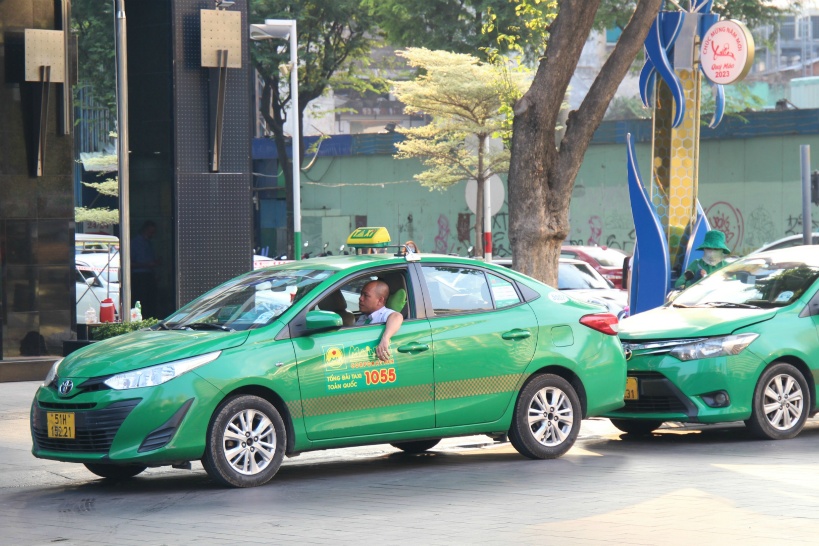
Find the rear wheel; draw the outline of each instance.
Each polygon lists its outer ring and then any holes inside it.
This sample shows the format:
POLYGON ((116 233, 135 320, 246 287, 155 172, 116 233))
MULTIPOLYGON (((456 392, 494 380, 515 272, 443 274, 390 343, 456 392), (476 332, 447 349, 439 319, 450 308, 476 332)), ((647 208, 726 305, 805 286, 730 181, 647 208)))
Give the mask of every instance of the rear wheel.
POLYGON ((784 362, 777 362, 763 372, 755 388, 752 404, 752 416, 744 423, 755 435, 767 439, 787 439, 795 437, 802 430, 808 415, 809 387, 802 373, 792 365, 784 362))
POLYGON ((224 401, 216 411, 208 430, 207 443, 202 463, 210 477, 223 485, 237 487, 249 487, 262 485, 272 479, 282 463, 286 441, 286 435, 284 423, 277 409, 269 402, 259 397, 248 395, 241 395, 224 401))
POLYGON ((509 431, 509 440, 518 452, 527 457, 534 459, 549 459, 559 457, 571 448, 578 435, 582 416, 579 398, 570 383, 557 375, 544 374, 533 377, 520 392, 516 405, 512 425, 509 431))
POLYGON ((129 479, 143 472, 148 467, 139 465, 122 465, 95 463, 85 463, 84 466, 91 472, 101 477, 109 479, 129 479))
POLYGON ((434 447, 440 442, 440 439, 434 439, 430 440, 424 440, 392 443, 389 445, 408 453, 420 453, 425 452, 434 447))
POLYGON ((661 426, 663 422, 655 420, 638 420, 616 419, 610 419, 611 423, 618 429, 628 434, 639 436, 643 436, 648 435, 661 426))

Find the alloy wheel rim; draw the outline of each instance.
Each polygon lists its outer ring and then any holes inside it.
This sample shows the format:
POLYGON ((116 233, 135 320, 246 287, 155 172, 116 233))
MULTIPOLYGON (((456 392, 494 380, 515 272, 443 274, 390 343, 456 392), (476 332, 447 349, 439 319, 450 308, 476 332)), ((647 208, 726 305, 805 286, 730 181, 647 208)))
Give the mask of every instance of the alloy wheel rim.
POLYGON ((529 428, 534 438, 541 444, 548 447, 553 447, 562 444, 569 436, 573 428, 574 416, 570 399, 561 389, 554 387, 546 387, 535 393, 529 404, 528 419, 529 428))
POLYGON ((277 442, 275 429, 272 422, 264 413, 251 409, 246 409, 235 414, 226 425, 223 436, 223 450, 226 460, 235 471, 244 475, 254 475, 260 473, 268 467, 274 458, 277 442))
POLYGON ((786 431, 792 428, 799 422, 804 410, 804 397, 800 384, 793 376, 786 374, 781 374, 773 377, 766 386, 764 390, 762 403, 764 413, 769 424, 777 430, 786 431))

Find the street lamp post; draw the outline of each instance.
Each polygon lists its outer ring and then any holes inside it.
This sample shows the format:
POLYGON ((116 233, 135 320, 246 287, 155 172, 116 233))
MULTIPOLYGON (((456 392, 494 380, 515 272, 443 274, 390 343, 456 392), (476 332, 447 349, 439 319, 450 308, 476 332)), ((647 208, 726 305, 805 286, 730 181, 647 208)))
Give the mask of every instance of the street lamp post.
POLYGON ((294 233, 293 248, 294 259, 299 260, 301 256, 301 216, 300 193, 300 154, 299 150, 300 136, 299 128, 298 79, 297 34, 296 20, 285 20, 267 19, 264 24, 250 24, 250 40, 289 39, 290 61, 291 66, 290 73, 291 107, 293 126, 292 152, 293 204, 293 229, 294 233))

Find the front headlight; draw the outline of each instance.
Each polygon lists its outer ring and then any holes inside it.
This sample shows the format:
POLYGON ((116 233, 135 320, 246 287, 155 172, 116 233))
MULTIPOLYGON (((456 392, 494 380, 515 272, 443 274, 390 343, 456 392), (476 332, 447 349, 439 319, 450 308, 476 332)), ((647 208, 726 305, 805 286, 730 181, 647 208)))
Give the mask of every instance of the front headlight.
POLYGON ((753 333, 742 334, 711 338, 694 343, 680 345, 671 350, 669 354, 682 361, 694 360, 708 358, 736 355, 740 353, 752 342, 757 338, 759 334, 753 333))
POLYGON ((63 359, 58 359, 53 365, 47 374, 42 385, 43 386, 47 386, 51 384, 54 380, 57 374, 57 370, 63 359))
POLYGON ((160 385, 193 369, 213 361, 220 356, 221 350, 215 352, 175 361, 133 371, 117 374, 104 381, 107 386, 116 390, 122 390, 160 385))

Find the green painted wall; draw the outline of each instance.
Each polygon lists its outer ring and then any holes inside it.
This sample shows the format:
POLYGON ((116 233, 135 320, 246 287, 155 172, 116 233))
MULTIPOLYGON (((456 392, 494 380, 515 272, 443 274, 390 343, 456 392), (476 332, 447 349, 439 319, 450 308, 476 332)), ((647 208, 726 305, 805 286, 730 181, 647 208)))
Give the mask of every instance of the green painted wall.
MULTIPOLYGON (((728 245, 738 254, 744 254, 767 242, 801 231, 801 196, 800 145, 809 144, 813 151, 813 166, 819 165, 819 110, 802 110, 783 113, 766 113, 748 117, 750 121, 726 120, 717 132, 703 128, 700 158, 700 200, 713 227, 725 231, 728 245)), ((442 192, 426 190, 411 177, 422 168, 418 161, 398 161, 387 155, 322 157, 302 179, 303 235, 316 255, 325 241, 335 253, 355 226, 355 215, 366 216, 367 225, 388 227, 394 241, 415 240, 423 251, 452 252, 463 254, 474 239, 474 218, 465 203, 465 182, 442 192)), ((626 157, 622 126, 612 125, 601 128, 587 152, 576 182, 571 205, 571 229, 569 239, 576 244, 600 244, 633 251, 634 235, 627 190, 626 157)), ((506 203, 493 221, 494 254, 499 257, 510 256, 506 203)), ((638 161, 644 178, 650 174, 650 129, 641 126, 636 129, 642 141, 636 147, 638 161)), ((819 207, 813 207, 814 231, 819 231, 819 207)))
MULTIPOLYGON (((387 227, 394 242, 403 242, 409 239, 415 240, 422 252, 438 252, 466 254, 468 246, 474 244, 474 215, 468 209, 465 199, 466 183, 459 183, 444 191, 430 191, 413 179, 413 175, 422 169, 420 162, 413 160, 394 160, 389 154, 320 158, 310 170, 302 175, 302 233, 315 255, 326 241, 335 254, 356 225, 356 216, 366 216, 366 225, 387 227)), ((494 220, 495 226, 496 256, 509 256, 506 217, 506 203, 494 220)))

